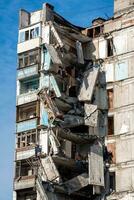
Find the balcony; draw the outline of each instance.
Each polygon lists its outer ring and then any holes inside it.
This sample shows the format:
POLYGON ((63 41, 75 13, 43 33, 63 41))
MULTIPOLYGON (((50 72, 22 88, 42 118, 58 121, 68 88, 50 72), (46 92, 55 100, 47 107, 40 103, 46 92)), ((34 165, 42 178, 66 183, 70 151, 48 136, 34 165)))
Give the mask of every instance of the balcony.
POLYGON ((38 24, 25 28, 19 31, 19 39, 17 47, 17 52, 18 54, 24 52, 28 51, 35 48, 40 47, 41 41, 41 25, 39 22, 38 24))
POLYGON ((21 176, 15 179, 14 184, 14 190, 18 190, 34 187, 35 185, 35 175, 30 175, 32 176, 21 176))
POLYGON ((25 41, 21 43, 20 42, 17 46, 17 52, 18 54, 23 52, 28 51, 37 47, 40 47, 41 42, 41 38, 39 37, 37 38, 35 38, 31 40, 25 41))
POLYGON ((38 64, 37 64, 35 65, 34 65, 20 69, 19 69, 17 73, 17 77, 18 79, 22 79, 27 78, 33 76, 37 76, 38 74, 38 67, 39 69, 38 64))
POLYGON ((25 121, 19 122, 16 124, 16 132, 18 133, 19 132, 23 132, 29 130, 36 129, 37 128, 37 124, 38 118, 32 118, 34 119, 29 119, 25 121))
POLYGON ((35 91, 23 94, 22 94, 18 96, 17 97, 17 105, 21 105, 24 104, 34 101, 38 100, 37 99, 37 90, 35 90, 35 91))
POLYGON ((28 148, 24 148, 18 149, 16 151, 16 160, 22 160, 27 159, 35 155, 35 147, 26 147, 28 148))

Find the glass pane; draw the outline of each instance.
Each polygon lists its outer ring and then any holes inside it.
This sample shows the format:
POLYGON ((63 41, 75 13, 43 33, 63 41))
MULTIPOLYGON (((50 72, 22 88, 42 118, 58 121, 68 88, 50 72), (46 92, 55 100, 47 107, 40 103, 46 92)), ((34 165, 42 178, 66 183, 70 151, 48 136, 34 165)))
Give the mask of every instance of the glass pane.
POLYGON ((34 37, 34 29, 31 29, 30 32, 30 39, 33 39, 34 37))
POLYGON ((30 136, 27 136, 27 146, 31 145, 30 144, 30 136))
POLYGON ((39 36, 39 27, 36 27, 34 30, 34 34, 35 38, 39 36))
POLYGON ((34 91, 34 90, 38 89, 39 84, 39 80, 38 79, 35 79, 31 80, 21 81, 20 90, 20 92, 21 94, 34 91))
POLYGON ((37 55, 30 55, 30 63, 29 64, 31 65, 35 63, 35 59, 36 57, 35 56, 37 55))
POLYGON ((17 148, 20 148, 20 138, 18 138, 17 143, 17 148))
POLYGON ((23 66, 23 58, 19 58, 19 68, 22 68, 23 66))
POLYGON ((28 57, 24 57, 24 66, 28 66, 28 57))
POLYGON ((19 37, 19 42, 24 42, 25 40, 25 32, 20 32, 19 37))
POLYGON ((34 134, 32 134, 32 143, 36 143, 36 135, 34 134))

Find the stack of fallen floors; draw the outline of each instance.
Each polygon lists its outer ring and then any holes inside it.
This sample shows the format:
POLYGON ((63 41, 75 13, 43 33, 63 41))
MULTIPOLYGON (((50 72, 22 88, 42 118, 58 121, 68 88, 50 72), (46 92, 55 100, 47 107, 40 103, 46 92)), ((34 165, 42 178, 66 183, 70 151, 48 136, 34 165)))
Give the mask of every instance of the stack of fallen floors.
POLYGON ((69 27, 59 25, 53 22, 50 22, 46 25, 49 25, 51 32, 51 44, 43 44, 41 48, 45 55, 48 65, 44 66, 46 85, 39 91, 38 96, 43 106, 45 122, 43 129, 48 134, 49 142, 49 151, 48 155, 40 156, 38 158, 40 164, 37 173, 36 187, 41 200, 42 199, 62 199, 63 196, 69 199, 89 199, 100 194, 104 187, 104 177, 103 144, 104 140, 103 139, 107 131, 107 106, 106 87, 105 74, 101 68, 101 65, 97 62, 91 62, 87 56, 89 52, 90 44, 90 38, 81 34, 81 32, 69 27), (66 151, 71 152, 71 157, 66 152, 66 151))

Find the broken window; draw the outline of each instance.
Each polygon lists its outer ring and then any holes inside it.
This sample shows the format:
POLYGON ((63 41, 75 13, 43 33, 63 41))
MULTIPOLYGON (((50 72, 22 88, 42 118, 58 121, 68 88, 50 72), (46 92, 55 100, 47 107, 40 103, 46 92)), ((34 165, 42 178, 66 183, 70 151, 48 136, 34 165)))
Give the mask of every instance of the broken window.
POLYGON ((113 109, 113 88, 107 90, 108 98, 108 105, 109 109, 113 109))
POLYGON ((88 36, 92 38, 93 38, 93 29, 89 29, 88 32, 88 36))
POLYGON ((114 116, 109 116, 108 119, 108 135, 110 136, 114 134, 114 116))
POLYGON ((116 185, 115 178, 115 172, 110 172, 109 176, 110 182, 110 192, 116 191, 115 190, 115 183, 116 185))
POLYGON ((113 56, 113 38, 109 38, 111 39, 107 39, 107 56, 110 57, 108 56, 113 56))
POLYGON ((77 97, 77 95, 76 86, 73 86, 69 88, 69 96, 72 97, 77 97))
POLYGON ((91 29, 88 29, 87 35, 92 38, 99 37, 103 32, 104 28, 103 24, 102 26, 98 26, 91 29))
POLYGON ((33 189, 29 188, 25 189, 17 191, 17 200, 36 200, 37 199, 37 195, 35 191, 33 189))
POLYGON ((38 112, 38 107, 37 109, 38 103, 36 102, 33 103, 25 104, 21 106, 18 106, 17 109, 17 121, 21 121, 26 120, 37 117, 38 115, 37 110, 38 112))
POLYGON ((16 178, 22 176, 30 176, 34 175, 34 171, 28 163, 24 161, 20 161, 16 163, 16 178))
POLYGON ((38 138, 36 130, 32 130, 30 131, 19 133, 17 135, 17 148, 25 148, 26 147, 35 145, 38 141, 38 138))
POLYGON ((94 33, 94 37, 99 37, 101 32, 100 26, 96 27, 95 27, 93 31, 94 33))
POLYGON ((33 78, 29 79, 20 81, 20 94, 22 94, 34 91, 38 89, 39 85, 39 79, 37 78, 33 78))
POLYGON ((21 68, 36 64, 39 62, 39 50, 33 50, 35 51, 31 51, 24 53, 20 54, 18 57, 18 64, 19 68, 21 68))

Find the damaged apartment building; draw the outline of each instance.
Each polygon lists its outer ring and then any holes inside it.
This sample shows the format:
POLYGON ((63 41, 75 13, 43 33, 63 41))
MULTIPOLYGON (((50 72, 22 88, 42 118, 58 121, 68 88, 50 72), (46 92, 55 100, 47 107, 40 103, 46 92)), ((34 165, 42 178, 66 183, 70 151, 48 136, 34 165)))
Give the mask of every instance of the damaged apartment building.
POLYGON ((17 51, 18 55, 17 78, 16 117, 16 140, 14 185, 13 200, 73 200, 78 199, 83 200, 134 200, 134 152, 133 148, 134 144, 134 98, 133 94, 134 86, 134 71, 133 67, 134 59, 134 0, 114 0, 114 16, 108 20, 101 18, 94 19, 91 27, 85 29, 72 24, 56 13, 53 6, 49 4, 43 4, 43 9, 30 13, 24 10, 20 10, 19 23, 18 46, 17 51))
POLYGON ((134 200, 134 153, 133 149, 134 139, 134 99, 133 95, 134 81, 133 57, 134 53, 134 0, 114 0, 114 16, 108 20, 101 18, 94 19, 91 27, 85 29, 72 24, 56 13, 53 6, 45 2, 42 9, 31 13, 24 10, 20 10, 19 23, 18 45, 17 49, 18 57, 17 80, 16 111, 16 135, 15 168, 13 200, 73 200, 77 198, 79 200, 134 200))
POLYGON ((92 26, 83 31, 84 34, 92 38, 92 48, 90 47, 90 59, 94 60, 99 59, 102 64, 103 68, 106 73, 108 104, 109 109, 108 112, 108 130, 105 142, 107 149, 112 155, 109 167, 109 184, 105 185, 105 191, 107 194, 107 200, 134 200, 134 98, 133 94, 134 90, 134 0, 114 0, 114 15, 111 19, 107 20, 101 18, 93 19, 92 26))
POLYGON ((89 53, 92 38, 81 32, 85 29, 73 25, 55 12, 52 5, 45 3, 41 10, 30 13, 24 10, 20 10, 19 23, 19 27, 18 46, 17 50, 18 56, 16 109, 16 140, 15 163, 15 170, 13 200, 53 200, 94 199, 98 199, 104 190, 105 180, 104 174, 108 171, 105 167, 108 153, 105 148, 105 136, 107 132, 107 117, 108 109, 106 85, 105 73, 98 59, 93 62, 90 58, 89 53))

